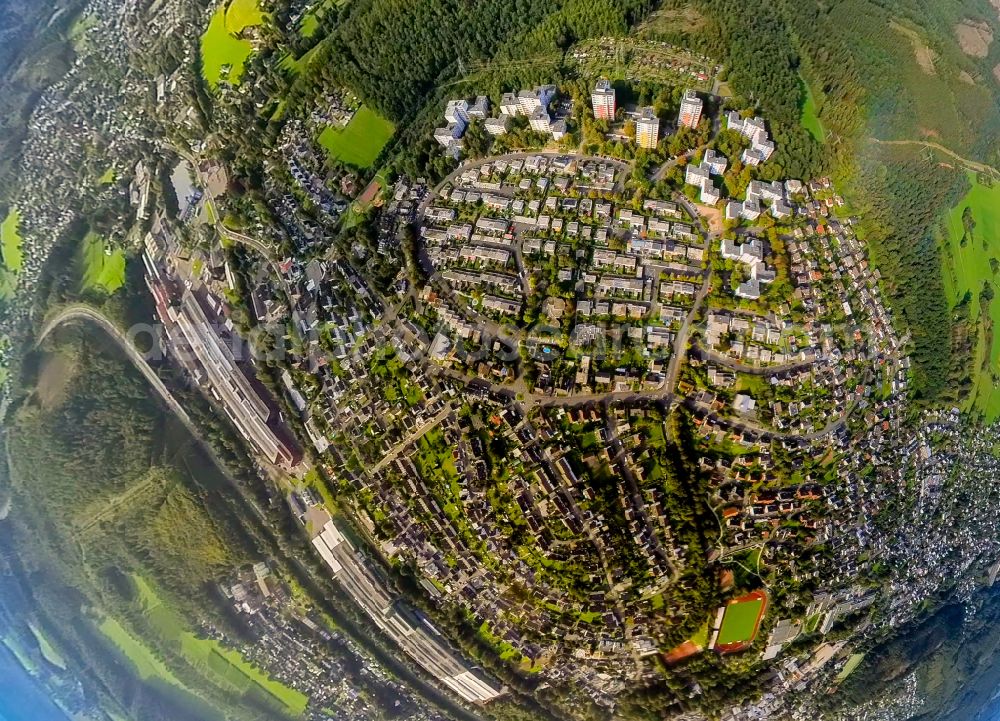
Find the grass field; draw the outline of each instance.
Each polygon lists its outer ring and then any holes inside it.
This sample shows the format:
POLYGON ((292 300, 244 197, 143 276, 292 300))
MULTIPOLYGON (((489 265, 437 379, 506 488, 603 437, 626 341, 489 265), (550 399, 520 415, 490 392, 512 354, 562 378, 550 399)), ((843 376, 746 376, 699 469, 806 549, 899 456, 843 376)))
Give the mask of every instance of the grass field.
POLYGON ((106 185, 111 184, 115 182, 117 178, 116 174, 113 168, 108 168, 100 177, 97 182, 102 185, 106 185))
POLYGON ((264 13, 260 8, 257 0, 231 0, 225 16, 225 27, 230 34, 237 35, 246 28, 262 24, 264 20, 264 13))
POLYGON ((89 13, 78 16, 68 31, 67 38, 76 50, 81 50, 85 47, 88 32, 97 25, 99 19, 97 15, 92 13, 89 13))
POLYGON ((300 26, 300 31, 301 35, 307 38, 311 38, 315 34, 319 27, 319 20, 316 15, 310 12, 303 17, 300 26))
POLYGON ((327 127, 319 137, 319 142, 326 150, 330 158, 362 169, 370 167, 394 132, 394 124, 363 105, 345 128, 327 127))
POLYGON ((253 49, 249 41, 234 36, 233 32, 238 32, 252 25, 259 24, 263 16, 258 9, 256 0, 235 0, 228 10, 221 5, 212 16, 209 25, 201 39, 202 72, 205 79, 213 89, 224 79, 233 84, 238 84, 241 78, 244 66, 253 49), (239 27, 238 31, 234 31, 229 28, 239 27), (229 66, 228 73, 223 69, 229 66))
POLYGON ((710 623, 707 619, 704 624, 699 629, 690 640, 693 643, 700 648, 707 646, 709 637, 709 629, 710 623))
MULTIPOLYGON (((286 54, 279 63, 279 66, 293 75, 297 75, 302 73, 307 69, 314 58, 319 54, 319 50, 323 47, 324 41, 321 41, 297 59, 291 54, 286 54)), ((282 105, 286 101, 281 101, 282 105)))
POLYGON ((979 183, 974 173, 969 173, 972 190, 950 211, 947 221, 947 236, 944 243, 944 280, 946 292, 952 306, 958 305, 967 293, 972 295, 970 317, 975 322, 976 344, 973 373, 974 390, 967 398, 966 408, 981 411, 990 421, 1000 417, 1000 385, 993 376, 1000 377, 1000 297, 990 303, 989 318, 992 322, 992 339, 988 338, 987 319, 981 314, 979 296, 987 279, 996 287, 1000 284, 1000 277, 995 276, 990 265, 991 259, 1000 263, 1000 183, 994 183, 991 187, 979 183), (963 247, 962 239, 965 232, 963 218, 966 208, 970 210, 975 226, 971 237, 963 247))
POLYGON ((140 602, 147 618, 156 632, 168 642, 179 643, 181 652, 187 661, 207 677, 242 693, 257 689, 263 694, 274 698, 296 715, 301 715, 306 709, 308 698, 299 692, 281 683, 271 679, 259 669, 244 659, 238 652, 224 647, 216 640, 200 638, 186 629, 186 624, 173 609, 164 603, 150 584, 141 577, 133 576, 140 602))
POLYGON ((132 662, 140 678, 144 680, 158 679, 179 687, 185 687, 182 683, 153 653, 145 644, 135 638, 117 621, 109 617, 104 619, 98 626, 99 630, 132 662))
POLYGON ((810 85, 803 78, 802 82, 805 95, 801 110, 800 122, 805 129, 819 142, 823 142, 825 138, 825 131, 819 118, 817 104, 810 85))
POLYGON ((314 36, 319 27, 320 22, 319 17, 324 14, 330 12, 335 12, 336 7, 344 4, 347 0, 318 0, 303 16, 299 26, 299 32, 303 37, 310 38, 314 36))
POLYGON ((22 239, 19 231, 20 215, 17 210, 13 208, 0 226, 0 248, 2 252, 3 262, 7 269, 15 273, 19 272, 23 265, 22 239))
POLYGON ((864 658, 866 654, 852 654, 842 670, 835 679, 838 683, 843 681, 854 672, 864 658))
POLYGON ((716 642, 716 646, 724 646, 730 644, 748 643, 753 641, 757 634, 759 621, 765 602, 763 598, 755 598, 746 600, 739 600, 726 606, 721 627, 716 642))
POLYGON ((33 624, 29 623, 28 626, 38 643, 40 652, 45 660, 57 667, 63 670, 67 669, 66 661, 60 653, 52 646, 47 637, 43 634, 41 630, 33 624))
POLYGON ((112 293, 124 284, 125 276, 125 257, 122 249, 115 249, 109 256, 106 252, 105 240, 91 231, 84 239, 81 251, 81 260, 83 271, 81 290, 94 289, 112 293))

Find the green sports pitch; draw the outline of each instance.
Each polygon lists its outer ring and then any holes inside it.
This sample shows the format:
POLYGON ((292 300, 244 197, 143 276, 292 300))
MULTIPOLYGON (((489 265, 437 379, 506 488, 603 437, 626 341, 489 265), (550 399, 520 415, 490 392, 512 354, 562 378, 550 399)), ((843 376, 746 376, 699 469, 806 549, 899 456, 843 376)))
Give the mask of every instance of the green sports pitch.
POLYGON ((725 649, 734 645, 745 645, 751 643, 756 637, 766 605, 766 596, 761 592, 754 592, 726 606, 720 630, 715 643, 716 648, 722 647, 725 649))

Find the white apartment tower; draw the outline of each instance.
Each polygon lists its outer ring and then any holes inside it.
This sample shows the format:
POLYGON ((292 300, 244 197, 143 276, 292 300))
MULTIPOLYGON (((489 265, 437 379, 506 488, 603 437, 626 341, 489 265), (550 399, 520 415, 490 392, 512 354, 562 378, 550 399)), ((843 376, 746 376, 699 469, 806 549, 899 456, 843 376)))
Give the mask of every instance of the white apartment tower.
POLYGON ((700 121, 703 110, 703 101, 699 98, 694 90, 688 90, 685 94, 681 104, 678 119, 678 126, 686 126, 692 128, 697 127, 700 121))
POLYGON ((592 94, 592 101, 594 116, 598 119, 606 119, 610 120, 614 118, 616 109, 616 100, 615 91, 609 80, 602 78, 597 81, 594 91, 592 94))
POLYGON ((656 115, 652 107, 645 107, 641 109, 640 114, 636 122, 636 141, 639 147, 650 149, 656 148, 659 137, 659 119, 656 115))

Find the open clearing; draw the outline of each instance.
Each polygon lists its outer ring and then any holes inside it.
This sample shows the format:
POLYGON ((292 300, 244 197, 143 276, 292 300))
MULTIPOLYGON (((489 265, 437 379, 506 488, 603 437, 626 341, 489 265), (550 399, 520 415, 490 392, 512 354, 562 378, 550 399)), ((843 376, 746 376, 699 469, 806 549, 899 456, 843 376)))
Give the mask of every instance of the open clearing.
POLYGON ((864 658, 866 654, 852 654, 849 658, 843 669, 835 679, 838 683, 843 681, 854 672, 864 658))
POLYGON ((23 265, 22 239, 19 231, 20 215, 18 210, 12 209, 0 226, 0 249, 2 253, 3 262, 7 269, 15 273, 19 272, 23 265))
POLYGON ((975 325, 976 334, 973 375, 973 390, 968 397, 965 410, 974 408, 984 413, 988 421, 1000 417, 1000 384, 994 378, 1000 379, 1000 297, 990 303, 988 320, 981 312, 979 296, 985 282, 989 281, 996 286, 1000 281, 993 273, 990 260, 1000 263, 1000 181, 990 186, 979 183, 976 174, 968 173, 972 188, 950 212, 947 221, 947 236, 944 243, 944 282, 949 301, 953 307, 960 303, 967 293, 971 295, 969 316, 975 325), (975 226, 963 247, 962 239, 965 234, 963 218, 968 208, 975 226), (987 330, 988 326, 992 329, 992 336, 987 330))
POLYGON ((890 27, 895 31, 903 35, 909 39, 912 46, 917 63, 924 72, 929 75, 936 75, 935 63, 937 55, 926 43, 926 42, 916 30, 905 26, 894 20, 890 22, 890 27))
POLYGON ((69 354, 59 353, 52 353, 47 355, 40 370, 35 392, 41 406, 46 409, 54 409, 61 405, 65 399, 71 382, 76 375, 76 365, 73 358, 69 354))
POLYGON ((221 5, 212 16, 209 25, 201 39, 202 71, 204 77, 211 87, 215 89, 221 81, 226 80, 235 85, 240 81, 246 61, 253 51, 253 47, 249 41, 235 36, 246 28, 260 24, 263 19, 263 14, 258 7, 257 0, 233 0, 228 9, 221 5))
POLYGON ((253 692, 276 699, 296 715, 301 715, 306 709, 308 698, 299 692, 270 678, 258 668, 245 660, 238 652, 224 647, 215 639, 200 638, 186 629, 186 625, 176 612, 163 602, 151 585, 140 576, 133 576, 144 613, 154 629, 163 639, 172 644, 179 644, 180 650, 186 661, 206 677, 242 693, 253 692))
POLYGON ((994 36, 991 27, 984 22, 966 19, 954 26, 955 34, 962 51, 969 56, 977 58, 984 58, 988 56, 990 47, 994 36))
POLYGON ((81 251, 81 259, 83 271, 81 290, 95 289, 111 294, 124 284, 125 276, 125 257, 122 249, 115 249, 108 255, 105 242, 101 237, 91 232, 84 239, 81 251))
POLYGON ((759 628, 759 624, 766 607, 766 596, 763 592, 757 591, 735 600, 726 606, 722 623, 715 645, 716 650, 723 652, 743 649, 755 639, 759 628))
POLYGON ((634 31, 638 37, 655 39, 662 36, 676 33, 685 34, 693 34, 703 29, 707 23, 707 19, 696 9, 690 5, 685 5, 676 8, 662 9, 655 12, 634 31))
POLYGON ((158 679, 179 687, 184 688, 182 683, 153 653, 148 647, 135 638, 115 619, 107 617, 98 626, 99 630, 132 662, 140 678, 144 680, 158 679))
POLYGON ((825 132, 821 122, 818 116, 818 109, 816 101, 810 85, 803 78, 802 82, 804 89, 804 99, 801 110, 800 122, 804 129, 816 140, 822 143, 825 138, 825 132))
POLYGON ((382 149, 392 136, 395 128, 394 124, 366 106, 362 106, 355 114, 346 127, 340 128, 329 126, 319 135, 319 142, 326 150, 330 158, 361 169, 369 168, 377 158, 382 149))
POLYGON ((262 24, 265 15, 258 5, 258 0, 231 0, 225 16, 225 27, 230 34, 237 35, 246 28, 262 24))
POLYGON ((304 14, 300 22, 299 31, 302 36, 308 38, 312 38, 316 33, 320 26, 320 18, 324 16, 329 12, 335 12, 337 7, 344 4, 345 0, 320 0, 304 14))

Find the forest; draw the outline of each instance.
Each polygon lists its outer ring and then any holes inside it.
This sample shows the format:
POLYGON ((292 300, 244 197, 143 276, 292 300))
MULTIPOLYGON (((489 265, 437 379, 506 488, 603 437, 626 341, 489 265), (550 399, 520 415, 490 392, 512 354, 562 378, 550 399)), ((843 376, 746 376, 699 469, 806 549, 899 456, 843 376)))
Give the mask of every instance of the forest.
POLYGON ((13 508, 6 545, 14 546, 23 577, 31 579, 27 612, 51 634, 74 669, 86 668, 93 687, 108 695, 101 704, 143 719, 268 719, 277 717, 257 696, 239 697, 192 667, 180 649, 158 636, 135 597, 131 578, 137 574, 149 579, 194 631, 207 622, 240 640, 247 632, 219 603, 214 586, 243 564, 269 556, 273 549, 244 522, 246 503, 234 493, 228 479, 180 424, 156 406, 144 381, 101 336, 70 328, 24 362, 24 386, 36 389, 20 399, 8 429, 13 508), (105 634, 109 618, 114 628, 123 628, 169 668, 182 687, 159 681, 139 683, 122 650, 105 634))

